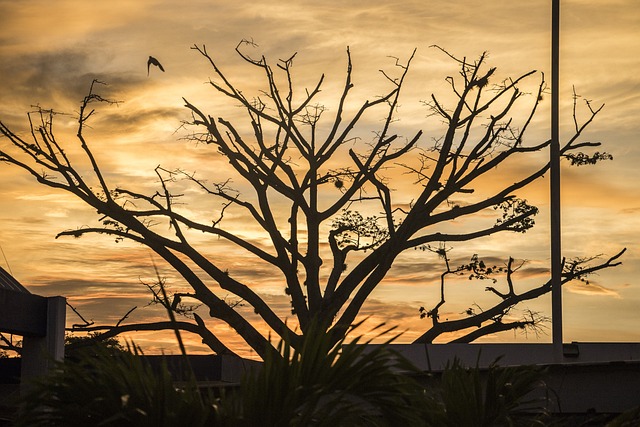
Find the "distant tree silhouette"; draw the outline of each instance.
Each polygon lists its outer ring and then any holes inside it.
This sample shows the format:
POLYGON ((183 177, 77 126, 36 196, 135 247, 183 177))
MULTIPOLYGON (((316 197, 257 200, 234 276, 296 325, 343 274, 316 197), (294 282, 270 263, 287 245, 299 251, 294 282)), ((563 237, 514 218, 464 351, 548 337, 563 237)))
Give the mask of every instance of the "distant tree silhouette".
MULTIPOLYGON (((524 138, 546 90, 545 78, 533 70, 516 78, 497 80, 495 68, 487 68, 484 54, 472 63, 441 50, 456 65, 459 75, 446 78, 452 92, 446 103, 433 94, 425 106, 446 125, 445 133, 426 143, 421 129, 406 137, 396 133, 399 100, 415 51, 405 63, 396 59, 395 74, 381 71, 389 87, 386 93, 363 102, 354 110, 350 95, 354 86, 351 54, 347 48, 346 80, 331 109, 316 101, 324 82, 324 74, 310 90, 298 91, 292 72, 295 55, 271 65, 265 57, 254 58, 245 52, 243 41, 235 49, 248 66, 261 71, 265 87, 258 97, 250 97, 225 74, 203 44, 192 48, 208 61, 215 76, 209 83, 233 107, 243 107, 249 126, 232 123, 221 113, 210 114, 185 99, 185 106, 191 114, 192 140, 228 162, 235 173, 234 181, 212 169, 205 178, 182 170, 155 169, 160 188, 152 195, 109 184, 83 134, 95 102, 110 102, 97 94, 95 82, 81 104, 76 135, 93 172, 79 171, 53 134, 53 111, 41 110, 30 114, 31 138, 26 139, 0 122, 0 132, 12 143, 13 149, 0 151, 0 160, 30 172, 39 183, 73 193, 99 213, 100 225, 64 231, 57 235, 79 237, 92 232, 132 240, 150 248, 180 274, 193 290, 159 301, 178 313, 182 302, 192 300, 209 308, 209 316, 227 323, 261 356, 274 349, 269 341, 222 293, 233 295, 246 306, 250 306, 269 328, 295 346, 315 318, 321 319, 336 342, 348 331, 373 291, 384 283, 394 262, 406 251, 421 250, 435 253, 443 262, 439 299, 433 307, 419 309, 422 316, 431 320, 418 342, 431 342, 444 333, 466 331, 458 341, 468 342, 483 335, 516 328, 537 327, 544 316, 529 311, 520 319, 508 315, 515 305, 551 291, 549 280, 521 294, 514 291, 514 259, 499 267, 487 266, 475 256, 467 266, 451 267, 447 244, 468 241, 503 232, 524 233, 533 226, 537 208, 515 194, 548 172, 550 164, 537 154, 549 146, 550 141, 525 142, 524 138), (216 247, 191 243, 192 233, 205 233, 232 244, 280 278, 291 305, 291 313, 278 313, 250 284, 242 281, 215 257, 216 247), (494 306, 484 309, 470 307, 460 319, 441 319, 447 277, 455 274, 490 280, 495 274, 505 274, 508 286, 503 292, 492 285, 485 290, 498 298, 494 306), (221 204, 221 210, 206 223, 186 216, 180 208, 180 196, 171 187, 182 178, 221 204), (531 170, 483 196, 476 196, 473 189, 482 186, 479 180, 505 162, 524 160, 531 170), (225 226, 225 214, 241 213, 262 235, 250 237, 225 226), (481 215, 495 217, 471 230, 453 231, 447 223, 481 215), (389 175, 394 168, 414 176, 415 185, 395 192, 389 175), (370 141, 363 140, 357 128, 370 116, 381 119, 370 141), (535 92, 526 97, 519 85, 537 75, 541 76, 535 92), (514 106, 529 101, 526 114, 514 118, 514 106), (299 333, 284 317, 293 314, 299 323, 299 333), (234 188, 237 179, 252 191, 243 193, 234 188)), ((179 327, 201 335, 205 343, 218 353, 233 352, 211 332, 202 316, 195 314, 194 320, 111 326, 107 336, 129 330, 179 327)), ((575 164, 589 164, 609 156, 600 152, 590 156, 578 150, 601 145, 578 140, 600 110, 587 103, 587 118, 582 124, 575 120, 575 133, 561 146, 561 155, 575 164)), ((565 262, 563 284, 617 264, 621 252, 597 265, 584 259, 565 262)))

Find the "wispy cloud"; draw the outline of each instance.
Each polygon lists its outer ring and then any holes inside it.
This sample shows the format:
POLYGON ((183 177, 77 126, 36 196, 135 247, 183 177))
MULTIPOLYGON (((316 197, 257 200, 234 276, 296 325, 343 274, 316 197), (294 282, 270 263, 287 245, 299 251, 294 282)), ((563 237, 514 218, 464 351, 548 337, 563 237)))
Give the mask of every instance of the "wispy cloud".
POLYGON ((575 281, 567 284, 563 288, 567 289, 571 292, 578 294, 594 296, 607 296, 617 298, 621 298, 620 294, 616 291, 608 288, 604 286, 592 283, 588 284, 580 281, 575 281))

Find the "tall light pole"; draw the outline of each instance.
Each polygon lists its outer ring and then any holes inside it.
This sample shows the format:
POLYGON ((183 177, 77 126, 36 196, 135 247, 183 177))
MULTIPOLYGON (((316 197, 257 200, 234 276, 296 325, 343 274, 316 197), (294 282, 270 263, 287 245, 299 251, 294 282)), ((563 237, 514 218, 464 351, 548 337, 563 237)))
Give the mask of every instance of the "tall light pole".
POLYGON ((562 271, 560 199, 560 153, 559 130, 559 47, 560 25, 560 0, 552 0, 552 34, 551 83, 551 134, 550 157, 550 179, 551 261, 552 327, 553 350, 555 362, 562 362, 563 356, 562 293, 561 285, 562 271))

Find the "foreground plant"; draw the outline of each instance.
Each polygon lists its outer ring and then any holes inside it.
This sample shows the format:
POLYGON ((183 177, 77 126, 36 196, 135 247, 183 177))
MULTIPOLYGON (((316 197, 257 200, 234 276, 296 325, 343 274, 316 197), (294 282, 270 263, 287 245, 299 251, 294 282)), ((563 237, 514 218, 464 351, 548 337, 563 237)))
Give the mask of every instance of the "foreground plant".
POLYGON ((158 372, 154 372, 137 346, 127 351, 113 353, 104 348, 86 353, 75 362, 61 363, 52 374, 32 384, 29 391, 22 399, 15 425, 27 427, 45 426, 49 427, 126 426, 146 427, 195 426, 214 426, 212 407, 205 402, 192 381, 188 386, 177 388, 166 366, 162 366, 158 372))
POLYGON ((343 338, 335 345, 320 323, 314 322, 298 347, 293 348, 287 340, 280 341, 278 348, 280 357, 268 356, 261 370, 253 372, 245 378, 239 395, 235 396, 235 406, 241 408, 240 426, 325 426, 415 426, 426 425, 429 412, 438 410, 434 401, 428 399, 422 386, 407 374, 416 373, 416 368, 407 360, 390 349, 387 343, 373 347, 359 337, 348 343, 343 338))
POLYGON ((478 368, 465 368, 457 358, 447 365, 442 375, 440 389, 440 397, 443 407, 442 417, 437 423, 438 425, 455 427, 460 426, 474 427, 507 426, 520 425, 524 426, 545 425, 542 420, 546 414, 546 399, 532 393, 543 386, 544 370, 534 366, 499 367, 495 361, 484 371, 478 368))
POLYGON ((203 392, 192 378, 178 388, 165 364, 154 372, 136 347, 114 353, 105 349, 80 353, 75 361, 60 364, 54 373, 33 384, 30 391, 22 400, 16 426, 120 426, 303 427, 341 427, 541 425, 545 401, 532 397, 532 392, 542 385, 543 370, 531 367, 515 367, 501 368, 494 364, 485 371, 465 368, 456 360, 447 366, 439 381, 428 387, 416 380, 419 371, 405 358, 393 351, 388 342, 377 346, 359 336, 348 344, 343 337, 336 345, 321 324, 315 322, 295 348, 287 339, 278 341, 278 355, 268 356, 261 368, 248 372, 239 388, 229 391, 203 392))
POLYGON ((423 387, 408 375, 417 371, 407 360, 390 350, 388 345, 369 346, 359 337, 346 344, 343 339, 336 345, 318 323, 296 350, 284 339, 277 346, 280 355, 267 358, 262 368, 247 373, 239 389, 214 398, 212 393, 201 393, 192 380, 187 386, 177 387, 165 365, 158 372, 154 372, 136 347, 129 351, 114 354, 106 351, 87 352, 75 362, 60 364, 54 373, 33 384, 29 393, 23 398, 16 426, 240 426, 245 427, 312 426, 387 426, 400 425, 415 426, 428 425, 429 411, 438 411, 435 402, 427 398, 423 387))

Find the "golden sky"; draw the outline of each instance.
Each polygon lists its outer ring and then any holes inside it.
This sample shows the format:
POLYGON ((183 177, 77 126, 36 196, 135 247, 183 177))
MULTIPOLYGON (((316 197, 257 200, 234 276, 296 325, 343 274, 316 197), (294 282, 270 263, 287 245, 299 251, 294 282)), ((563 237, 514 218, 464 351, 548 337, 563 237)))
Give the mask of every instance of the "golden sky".
MULTIPOLYGON (((0 0, 0 120, 25 133, 27 129, 26 113, 36 105, 71 114, 56 116, 59 132, 74 147, 72 119, 93 78, 109 83, 100 93, 123 102, 117 106, 101 106, 87 134, 111 183, 151 191, 155 184, 154 166, 180 167, 210 176, 224 171, 226 164, 185 141, 181 121, 189 118, 182 97, 214 114, 237 115, 235 106, 221 103, 206 82, 213 74, 207 62, 189 47, 203 43, 236 84, 248 91, 257 91, 256 78, 233 51, 241 39, 253 39, 259 46, 256 51, 275 61, 298 52, 293 72, 301 87, 311 87, 323 72, 327 75, 324 92, 328 101, 344 80, 347 45, 353 54, 355 93, 363 99, 379 94, 385 82, 378 69, 392 69, 396 57, 405 60, 417 49, 401 103, 399 129, 407 135, 423 128, 426 140, 440 136, 421 102, 434 93, 446 96, 445 77, 457 71, 451 61, 431 45, 439 45, 459 57, 476 58, 486 50, 501 76, 515 76, 534 69, 550 76, 550 1, 404 0, 400 2, 342 1, 158 1, 0 0), (153 68, 147 77, 147 56, 159 58, 167 72, 153 68)), ((615 160, 592 167, 563 169, 563 251, 567 257, 612 254, 627 246, 622 266, 592 278, 590 286, 569 285, 564 291, 565 341, 640 341, 640 252, 640 144, 640 4, 635 0, 562 0, 561 71, 562 135, 571 133, 572 88, 595 105, 606 104, 584 139, 603 142, 615 160)), ((116 243, 102 236, 54 239, 57 232, 93 223, 97 214, 71 197, 39 186, 17 168, 0 164, 0 264, 36 294, 64 296, 86 316, 100 323, 115 323, 130 307, 139 306, 129 320, 164 319, 164 313, 146 305, 150 295, 140 281, 150 282, 155 275, 149 251, 131 243, 116 243)), ((403 257, 362 313, 408 330, 400 342, 420 335, 428 325, 418 318, 417 308, 435 302, 441 262, 421 256, 403 257)), ((452 257, 464 261, 474 253, 503 262, 508 256, 529 261, 519 283, 537 284, 548 276, 548 210, 547 181, 538 182, 526 194, 541 210, 536 229, 524 235, 501 235, 454 248, 452 257)), ((270 279, 270 273, 216 242, 201 242, 212 246, 233 273, 251 282, 273 304, 289 310, 281 284, 270 279)), ((452 284, 450 315, 456 315, 483 297, 482 293, 469 297, 468 284, 452 284)), ((135 341, 151 350, 175 348, 170 334, 138 334, 135 341)), ((549 134, 548 105, 543 104, 528 138, 546 140, 549 134)), ((550 334, 539 337, 508 333, 484 339, 496 341, 550 341, 550 334)), ((528 165, 506 166, 495 179, 506 180, 528 165)), ((160 267, 170 286, 180 290, 180 280, 167 268, 160 267)), ((249 235, 252 229, 238 216, 229 223, 249 235)), ((550 313, 549 298, 525 306, 550 313)), ((238 340, 221 325, 215 329, 233 343, 238 340)), ((197 351, 197 339, 190 340, 191 351, 197 351)), ((79 322, 70 312, 68 324, 79 322)), ((204 215, 193 206, 193 215, 204 215)))

